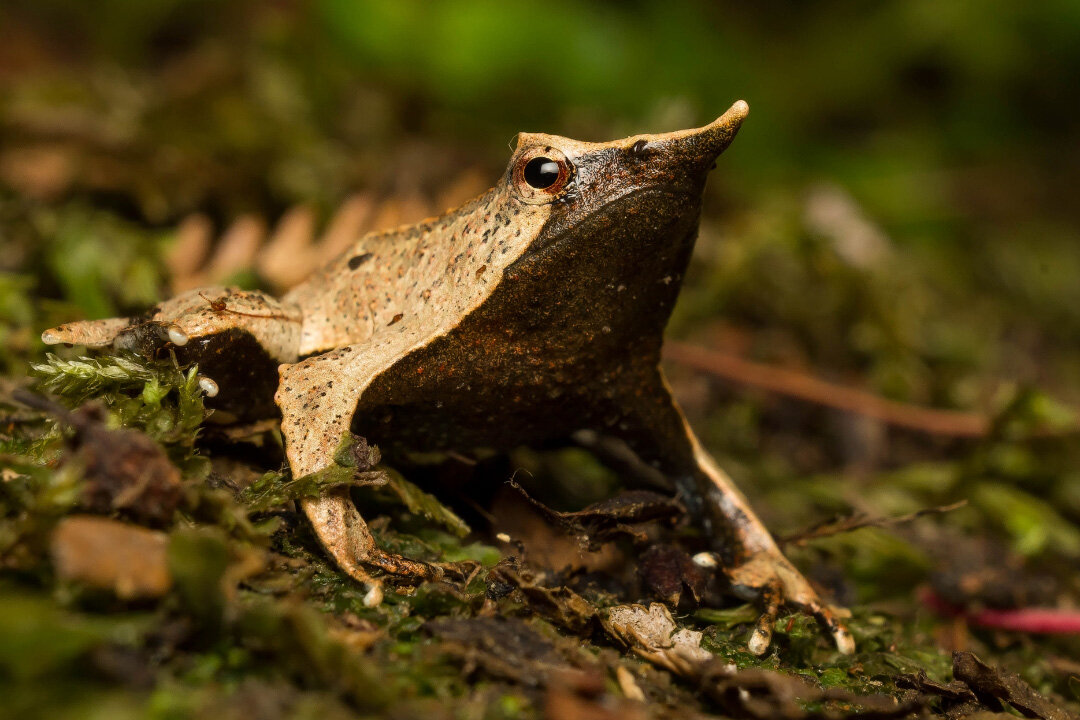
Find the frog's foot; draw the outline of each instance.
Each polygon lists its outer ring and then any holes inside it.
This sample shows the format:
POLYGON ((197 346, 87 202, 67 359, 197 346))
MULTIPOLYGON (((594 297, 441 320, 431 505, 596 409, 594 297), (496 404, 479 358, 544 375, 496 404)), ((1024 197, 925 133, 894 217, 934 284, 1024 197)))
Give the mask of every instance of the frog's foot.
POLYGON ((369 529, 350 498, 347 489, 334 490, 322 497, 302 500, 302 505, 320 542, 333 558, 340 569, 369 589, 364 602, 370 606, 378 605, 382 598, 381 582, 369 574, 369 569, 376 569, 398 578, 416 581, 441 579, 444 571, 439 567, 384 551, 377 546, 369 529))
POLYGON ((763 654, 769 647, 777 617, 782 607, 792 607, 815 616, 832 638, 841 654, 851 654, 854 650, 854 639, 840 619, 840 614, 844 612, 823 602, 818 594, 800 572, 777 550, 760 550, 740 564, 724 571, 735 593, 743 599, 758 602, 763 608, 748 644, 750 651, 757 655, 763 654))

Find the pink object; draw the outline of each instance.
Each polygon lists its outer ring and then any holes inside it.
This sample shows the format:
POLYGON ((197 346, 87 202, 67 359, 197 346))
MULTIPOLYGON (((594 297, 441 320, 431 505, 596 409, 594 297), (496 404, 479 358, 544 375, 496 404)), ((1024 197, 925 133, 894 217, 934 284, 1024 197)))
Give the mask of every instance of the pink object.
POLYGON ((1080 611, 1038 607, 1010 609, 984 609, 972 611, 946 602, 931 589, 925 588, 919 593, 920 599, 923 603, 939 614, 955 617, 962 617, 971 625, 984 628, 1038 634, 1080 634, 1080 611))

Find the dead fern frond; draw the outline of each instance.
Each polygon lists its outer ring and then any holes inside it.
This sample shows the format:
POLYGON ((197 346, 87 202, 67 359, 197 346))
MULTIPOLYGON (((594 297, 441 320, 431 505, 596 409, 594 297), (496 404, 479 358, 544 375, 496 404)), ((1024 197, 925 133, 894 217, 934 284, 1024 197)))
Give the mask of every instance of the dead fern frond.
POLYGON ((246 215, 235 218, 215 239, 215 227, 206 215, 193 214, 184 219, 175 231, 175 239, 164 257, 173 293, 206 285, 227 284, 253 272, 260 282, 276 292, 283 292, 297 285, 315 270, 338 256, 366 233, 410 223, 435 215, 445 208, 455 206, 480 193, 488 186, 488 178, 477 167, 464 171, 439 197, 429 197, 415 190, 398 197, 380 200, 370 193, 358 193, 346 199, 322 225, 313 207, 301 205, 292 207, 272 225, 259 215, 246 215))

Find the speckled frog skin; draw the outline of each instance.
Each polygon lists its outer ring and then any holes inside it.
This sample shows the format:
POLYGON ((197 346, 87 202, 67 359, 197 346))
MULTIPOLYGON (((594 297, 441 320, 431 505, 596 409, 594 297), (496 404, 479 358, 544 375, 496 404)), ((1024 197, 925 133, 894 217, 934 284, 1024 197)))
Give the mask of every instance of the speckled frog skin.
MULTIPOLYGON (((749 108, 740 101, 715 122, 697 129, 592 144, 544 134, 521 133, 506 172, 494 188, 459 208, 415 225, 361 237, 347 252, 280 299, 227 288, 203 288, 166 301, 142 317, 66 324, 43 333, 45 342, 131 349, 150 355, 167 348, 192 361, 220 387, 216 406, 239 417, 272 417, 279 410, 288 461, 296 478, 328 467, 344 434, 351 430, 380 445, 428 450, 537 444, 587 429, 618 439, 673 481, 716 543, 728 581, 739 595, 758 600, 764 610, 749 643, 752 651, 765 652, 779 608, 785 603, 815 614, 843 651, 852 651, 853 641, 834 613, 783 555, 737 489, 699 444, 670 393, 659 367, 662 336, 693 249, 706 175, 734 137, 749 108)), ((380 550, 345 488, 302 503, 321 543, 346 573, 369 586, 371 603, 382 597, 372 569, 418 577, 438 576, 440 569, 380 550)))

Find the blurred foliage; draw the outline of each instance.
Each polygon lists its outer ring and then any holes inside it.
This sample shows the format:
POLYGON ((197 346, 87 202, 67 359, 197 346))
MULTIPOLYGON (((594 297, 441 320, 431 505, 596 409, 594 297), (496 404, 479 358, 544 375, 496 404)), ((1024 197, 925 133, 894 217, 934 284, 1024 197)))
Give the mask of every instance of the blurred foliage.
MULTIPOLYGON (((273 223, 298 202, 314 207, 323 221, 354 191, 373 199, 384 223, 441 210, 449 188, 498 177, 516 131, 537 129, 589 140, 703 124, 743 97, 752 114, 711 178, 698 250, 671 331, 683 338, 909 402, 981 413, 992 419, 986 438, 955 438, 912 432, 669 366, 671 382, 703 438, 780 536, 853 511, 887 517, 967 499, 963 509, 896 527, 873 527, 788 547, 797 564, 854 610, 860 654, 838 659, 804 618, 781 622, 776 653, 760 661, 745 653, 747 608, 706 608, 680 622, 705 630, 707 648, 739 665, 772 667, 830 685, 891 692, 896 674, 921 670, 942 681, 949 671, 940 648, 970 647, 1020 671, 1039 690, 1068 696, 1080 651, 1077 639, 992 632, 933 617, 914 588, 926 587, 960 605, 1080 605, 1080 457, 1075 414, 1080 398, 1080 88, 1080 5, 1071 0, 757 4, 693 0, 497 2, 493 0, 321 0, 262 3, 251 0, 8 0, 0 15, 0 409, 0 695, 12 713, 58 716, 193 717, 276 709, 269 717, 334 717, 393 704, 399 716, 531 717, 544 701, 534 690, 486 676, 468 680, 421 626, 430 617, 473 617, 484 603, 485 575, 500 558, 472 496, 420 482, 479 530, 465 541, 432 527, 434 517, 463 532, 464 521, 403 479, 394 493, 362 492, 388 520, 372 523, 381 544, 412 556, 484 568, 455 586, 428 585, 369 609, 362 590, 327 565, 290 504, 312 488, 279 472, 274 437, 261 438, 259 462, 231 457, 204 421, 194 370, 126 364, 122 358, 85 360, 66 348, 47 358, 38 333, 59 322, 137 312, 168 292, 167 254, 193 212, 222 230, 243 213, 273 223), (107 405, 110 423, 146 432, 184 469, 185 500, 166 533, 176 587, 156 602, 126 603, 58 583, 48 558, 49 531, 78 504, 80 468, 61 463, 64 436, 55 423, 8 402, 8 383, 26 384, 31 362, 72 405, 94 395, 107 405)), ((581 450, 517 453, 512 468, 484 458, 472 473, 497 485, 516 468, 526 468, 545 502, 572 510, 609 494, 618 478, 581 450)), ((631 666, 649 692, 703 710, 686 690, 590 643, 604 663, 631 666)), ((508 596, 497 611, 527 615, 535 609, 508 596)), ((613 598, 593 585, 589 601, 601 608, 613 598)))

